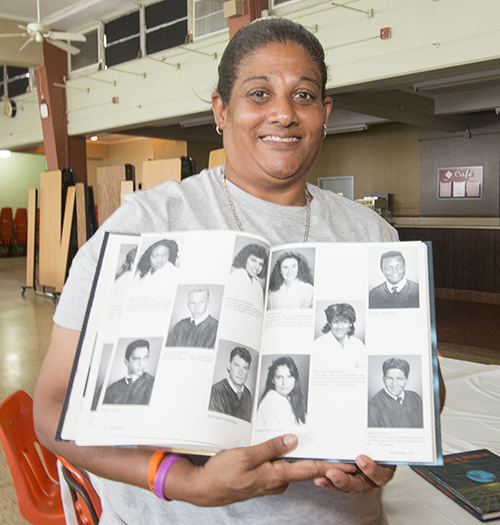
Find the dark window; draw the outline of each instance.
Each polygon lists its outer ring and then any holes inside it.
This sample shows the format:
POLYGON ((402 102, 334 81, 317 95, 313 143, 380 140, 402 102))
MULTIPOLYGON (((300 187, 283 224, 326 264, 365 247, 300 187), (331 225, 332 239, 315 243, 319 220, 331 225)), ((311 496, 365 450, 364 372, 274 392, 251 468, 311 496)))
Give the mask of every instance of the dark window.
POLYGON ((28 91, 29 83, 29 78, 25 77, 17 80, 8 81, 8 93, 10 98, 26 93, 28 91))
POLYGON ((140 43, 140 39, 139 10, 109 22, 105 24, 105 58, 106 66, 109 67, 125 62, 139 58, 141 56, 140 43))
POLYGON ((0 65, 0 97, 3 97, 5 93, 4 80, 4 67, 6 66, 0 65))
POLYGON ((140 37, 136 37, 105 48, 105 58, 107 67, 111 67, 118 64, 136 59, 140 57, 140 37))
POLYGON ((99 45, 99 33, 97 28, 84 34, 86 38, 86 42, 71 42, 72 45, 80 49, 80 53, 76 55, 71 55, 71 70, 73 71, 99 63, 99 55, 98 51, 99 45))
POLYGON ((175 47, 185 43, 188 30, 187 9, 187 0, 164 0, 145 7, 146 41, 146 53, 151 54, 175 47))
MULTIPOLYGON (((27 92, 29 87, 29 72, 28 68, 15 67, 7 66, 6 71, 7 91, 9 99, 10 98, 23 94, 27 92)), ((3 91, 5 94, 5 81, 3 87, 3 91)), ((2 78, 3 76, 3 67, 2 69, 2 78)))
POLYGON ((136 11, 107 23, 105 25, 106 45, 108 46, 114 42, 139 34, 140 30, 139 21, 139 11, 136 11))
POLYGON ((7 66, 7 77, 8 79, 12 79, 18 77, 24 76, 28 74, 28 68, 16 67, 7 66))
POLYGON ((187 20, 183 20, 172 25, 166 26, 146 34, 146 50, 147 54, 151 54, 175 47, 185 43, 187 32, 187 20))
POLYGON ((145 11, 146 28, 148 29, 156 27, 160 25, 170 23, 183 18, 187 17, 187 0, 165 0, 163 1, 146 6, 145 11))

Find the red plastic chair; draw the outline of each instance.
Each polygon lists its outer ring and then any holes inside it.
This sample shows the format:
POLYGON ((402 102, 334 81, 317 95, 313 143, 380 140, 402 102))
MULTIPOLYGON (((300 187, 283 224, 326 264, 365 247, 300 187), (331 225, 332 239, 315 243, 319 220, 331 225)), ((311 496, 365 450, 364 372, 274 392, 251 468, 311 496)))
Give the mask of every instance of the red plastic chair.
MULTIPOLYGON (((33 422, 33 402, 29 395, 22 391, 17 391, 0 403, 0 439, 14 483, 19 509, 23 517, 33 525, 66 525, 58 480, 57 461, 58 457, 40 445, 35 434, 33 422)), ((98 525, 102 510, 99 497, 86 476, 63 458, 59 458, 62 464, 62 473, 68 485, 73 501, 76 518, 80 525, 98 525)))
POLYGON ((18 245, 27 245, 27 208, 17 208, 15 214, 14 223, 16 231, 16 237, 18 245))
POLYGON ((8 207, 3 207, 0 212, 0 244, 8 246, 12 246, 14 243, 13 225, 12 208, 8 207))
POLYGON ((77 520, 80 525, 98 525, 102 511, 101 502, 99 497, 87 476, 62 457, 57 456, 62 465, 62 471, 64 478, 68 485, 75 509, 77 520))
POLYGON ((11 474, 16 492, 19 510, 23 517, 33 525, 65 525, 65 521, 58 480, 56 456, 39 444, 34 430, 32 410, 32 400, 29 395, 22 391, 18 391, 7 398, 0 404, 0 439, 11 474))

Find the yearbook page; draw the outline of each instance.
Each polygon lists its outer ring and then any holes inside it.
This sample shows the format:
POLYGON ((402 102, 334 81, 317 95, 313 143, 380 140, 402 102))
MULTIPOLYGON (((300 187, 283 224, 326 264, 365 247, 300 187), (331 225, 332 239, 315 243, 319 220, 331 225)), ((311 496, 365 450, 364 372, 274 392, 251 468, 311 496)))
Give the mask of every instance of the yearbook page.
POLYGON ((116 234, 106 236, 103 243, 99 262, 90 296, 89 302, 75 361, 57 434, 58 439, 72 441, 76 439, 82 411, 85 406, 85 400, 94 398, 94 392, 88 389, 88 381, 91 364, 95 361, 95 355, 99 347, 97 343, 102 344, 112 345, 117 335, 119 323, 131 276, 140 237, 133 235, 116 234))
MULTIPOLYGON (((85 382, 87 395, 81 399, 79 414, 73 418, 81 423, 73 435, 62 433, 62 438, 73 439, 79 444, 158 444, 194 447, 201 442, 205 451, 249 444, 253 398, 239 376, 240 397, 233 389, 229 400, 224 397, 228 390, 228 369, 231 365, 247 381, 255 383, 264 308, 264 295, 269 249, 267 242, 258 237, 227 232, 205 232, 147 234, 137 237, 137 254, 120 310, 113 304, 90 307, 89 318, 100 318, 107 327, 83 334, 81 347, 88 347, 92 338, 93 355, 90 367, 78 369, 74 376, 85 382), (222 402, 218 393, 220 387, 225 389, 222 402), (221 421, 231 424, 231 435, 221 421), (112 327, 104 320, 113 315, 112 327), (228 418, 227 402, 232 407, 228 418), (230 356, 235 348, 238 354, 230 356)), ((109 288, 113 265, 101 263, 98 272, 96 289, 109 288)), ((109 233, 102 261, 119 259, 118 242, 110 243, 115 236, 109 233)))
POLYGON ((73 439, 80 445, 152 445, 205 453, 257 443, 289 431, 299 435, 299 446, 292 456, 350 461, 362 452, 380 461, 395 463, 440 463, 437 363, 432 337, 432 288, 429 279, 429 248, 423 243, 290 244, 270 250, 265 239, 242 233, 205 231, 141 235, 136 238, 135 256, 124 295, 114 302, 119 262, 126 251, 117 235, 109 234, 97 275, 94 298, 89 307, 87 330, 82 335, 81 349, 67 408, 62 418, 62 439, 73 439))
POLYGON ((349 460, 362 453, 381 461, 411 463, 439 461, 439 416, 436 384, 437 358, 432 344, 431 319, 433 302, 430 294, 428 245, 420 242, 370 244, 366 243, 290 245, 272 250, 260 359, 260 381, 257 386, 252 443, 258 443, 286 432, 293 432, 299 437, 299 445, 293 454, 298 457, 349 460), (288 284, 286 278, 286 271, 297 277, 288 284))

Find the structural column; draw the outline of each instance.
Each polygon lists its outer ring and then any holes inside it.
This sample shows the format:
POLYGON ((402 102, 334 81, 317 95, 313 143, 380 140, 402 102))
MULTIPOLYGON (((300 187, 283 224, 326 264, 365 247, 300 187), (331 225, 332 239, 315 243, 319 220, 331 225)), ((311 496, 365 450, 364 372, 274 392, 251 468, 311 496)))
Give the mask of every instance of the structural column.
POLYGON ((230 38, 232 38, 237 31, 242 27, 247 24, 260 17, 262 10, 267 10, 269 5, 268 0, 243 0, 244 4, 244 14, 240 16, 236 17, 232 17, 228 19, 229 23, 230 38))
POLYGON ((46 104, 48 114, 41 116, 42 127, 48 171, 70 168, 74 170, 77 182, 87 183, 86 146, 85 137, 68 137, 67 130, 66 99, 66 89, 54 84, 64 85, 64 79, 68 72, 68 60, 66 52, 44 42, 43 47, 44 64, 35 71, 39 105, 46 104))

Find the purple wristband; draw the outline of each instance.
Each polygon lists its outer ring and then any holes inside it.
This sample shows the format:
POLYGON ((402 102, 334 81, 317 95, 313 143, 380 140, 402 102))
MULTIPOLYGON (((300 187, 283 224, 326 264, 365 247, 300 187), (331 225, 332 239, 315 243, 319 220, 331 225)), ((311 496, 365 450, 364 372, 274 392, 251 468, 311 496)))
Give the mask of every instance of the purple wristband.
POLYGON ((172 501, 164 495, 164 485, 169 472, 172 467, 176 461, 180 459, 180 456, 173 454, 168 454, 165 458, 161 463, 157 471, 154 481, 154 494, 159 498, 168 501, 172 501))

